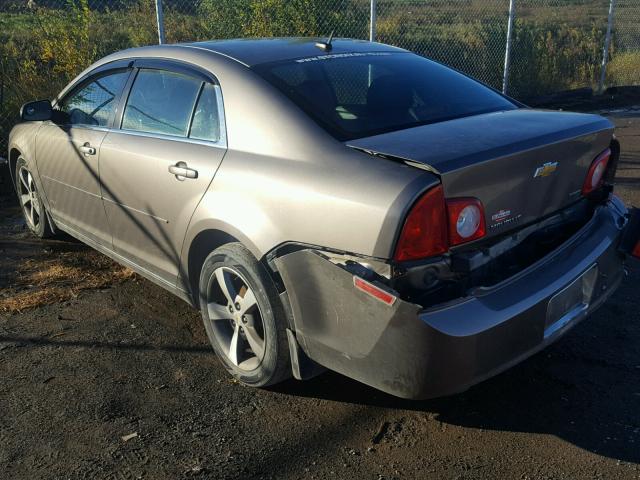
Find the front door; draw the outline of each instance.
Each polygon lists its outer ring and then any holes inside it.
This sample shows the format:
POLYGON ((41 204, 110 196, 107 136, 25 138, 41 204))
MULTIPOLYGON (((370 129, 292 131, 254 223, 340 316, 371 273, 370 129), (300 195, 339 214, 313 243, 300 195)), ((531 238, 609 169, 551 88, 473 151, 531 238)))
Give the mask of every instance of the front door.
POLYGON ((142 68, 138 69, 123 111, 121 129, 114 129, 108 133, 101 147, 101 176, 104 205, 113 234, 113 247, 117 253, 134 262, 171 286, 175 285, 179 277, 180 254, 186 230, 195 208, 209 186, 226 150, 220 91, 217 85, 184 71, 172 71, 165 68, 142 68))
POLYGON ((36 137, 36 160, 51 213, 56 221, 101 244, 111 247, 111 234, 101 197, 100 174, 100 149, 115 111, 116 104, 129 74, 129 70, 121 69, 96 75, 81 84, 59 102, 55 114, 55 123, 49 120, 39 130, 36 137))

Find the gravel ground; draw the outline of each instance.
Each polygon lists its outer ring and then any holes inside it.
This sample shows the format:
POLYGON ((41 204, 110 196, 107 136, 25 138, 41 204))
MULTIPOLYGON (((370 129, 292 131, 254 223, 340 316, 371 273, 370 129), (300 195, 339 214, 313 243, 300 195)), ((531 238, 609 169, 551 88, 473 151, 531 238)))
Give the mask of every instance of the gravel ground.
MULTIPOLYGON (((401 401, 330 372, 306 382, 291 381, 269 390, 248 389, 233 382, 210 351, 198 313, 159 288, 137 277, 103 289, 81 291, 63 302, 18 313, 0 313, 0 477, 9 479, 72 478, 109 479, 170 479, 190 477, 220 479, 278 478, 283 479, 503 478, 508 479, 640 478, 640 264, 632 263, 629 277, 611 300, 594 315, 554 345, 520 365, 457 396, 422 402, 401 401)), ((71 256, 69 252, 87 250, 77 242, 37 242, 25 233, 14 208, 4 207, 0 224, 0 287, 7 291, 15 268, 27 259, 71 256)), ((640 113, 615 114, 623 150, 617 190, 627 203, 640 205, 640 113)))

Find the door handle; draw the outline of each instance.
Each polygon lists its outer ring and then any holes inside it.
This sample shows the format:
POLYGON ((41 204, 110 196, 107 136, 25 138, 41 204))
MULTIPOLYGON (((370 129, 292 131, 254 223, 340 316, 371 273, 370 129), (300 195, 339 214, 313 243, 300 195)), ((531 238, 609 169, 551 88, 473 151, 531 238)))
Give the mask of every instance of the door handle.
POLYGON ((89 142, 86 142, 86 143, 79 147, 79 149, 85 156, 90 155, 94 155, 96 154, 96 150, 95 148, 91 146, 89 142))
POLYGON ((176 176, 176 179, 182 181, 187 178, 194 179, 198 178, 198 174, 197 170, 192 169, 188 168, 186 162, 179 162, 174 165, 170 165, 168 168, 168 172, 176 176))

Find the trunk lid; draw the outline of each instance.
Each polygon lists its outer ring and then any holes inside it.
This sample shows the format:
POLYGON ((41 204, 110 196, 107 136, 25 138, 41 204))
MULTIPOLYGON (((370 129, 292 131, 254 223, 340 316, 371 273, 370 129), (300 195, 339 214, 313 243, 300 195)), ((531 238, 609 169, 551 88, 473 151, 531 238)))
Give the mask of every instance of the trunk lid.
POLYGON ((479 115, 397 131, 351 141, 347 143, 351 147, 386 156, 399 158, 431 171, 440 176, 446 197, 474 197, 481 200, 485 209, 487 237, 508 232, 568 206, 580 198, 582 186, 590 166, 595 157, 610 145, 614 126, 606 119, 597 115, 520 109, 479 115))

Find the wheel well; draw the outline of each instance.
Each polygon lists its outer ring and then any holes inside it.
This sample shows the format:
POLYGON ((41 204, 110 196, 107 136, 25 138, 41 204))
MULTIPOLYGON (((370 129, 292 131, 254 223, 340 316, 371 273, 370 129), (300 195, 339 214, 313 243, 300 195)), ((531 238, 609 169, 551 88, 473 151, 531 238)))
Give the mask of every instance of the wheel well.
POLYGON ((198 234, 194 239, 189 247, 188 260, 187 266, 188 270, 189 287, 194 305, 199 308, 199 282, 201 269, 207 256, 213 251, 223 245, 237 241, 239 240, 227 233, 220 230, 206 230, 198 234))
MULTIPOLYGON (((196 236, 189 247, 188 260, 187 266, 188 270, 182 277, 188 279, 188 285, 186 286, 191 294, 194 306, 199 308, 199 283, 201 270, 207 256, 216 249, 226 244, 236 242, 243 243, 235 237, 223 231, 214 229, 201 232, 196 236)), ((258 259, 265 267, 267 271, 271 276, 279 293, 285 292, 284 285, 278 273, 270 267, 265 257, 262 259, 258 259)))
POLYGON ((11 177, 11 181, 13 184, 15 180, 16 164, 18 159, 21 154, 21 152, 14 148, 10 150, 9 157, 9 170, 11 177))

